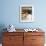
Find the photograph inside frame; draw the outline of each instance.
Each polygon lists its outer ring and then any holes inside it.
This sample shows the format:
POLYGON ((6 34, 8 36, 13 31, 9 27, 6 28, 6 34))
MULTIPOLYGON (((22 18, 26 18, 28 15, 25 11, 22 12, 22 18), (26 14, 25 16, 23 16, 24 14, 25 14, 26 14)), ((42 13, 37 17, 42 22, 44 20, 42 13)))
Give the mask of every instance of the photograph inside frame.
POLYGON ((31 22, 32 20, 32 6, 22 6, 21 9, 21 21, 24 22, 31 22))

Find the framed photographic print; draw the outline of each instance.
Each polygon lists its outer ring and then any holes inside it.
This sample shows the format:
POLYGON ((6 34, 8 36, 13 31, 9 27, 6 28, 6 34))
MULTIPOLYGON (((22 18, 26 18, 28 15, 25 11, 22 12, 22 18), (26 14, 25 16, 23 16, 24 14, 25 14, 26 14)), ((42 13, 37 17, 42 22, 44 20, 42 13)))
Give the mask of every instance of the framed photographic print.
POLYGON ((31 5, 21 5, 20 8, 20 22, 33 22, 34 20, 34 7, 31 5))

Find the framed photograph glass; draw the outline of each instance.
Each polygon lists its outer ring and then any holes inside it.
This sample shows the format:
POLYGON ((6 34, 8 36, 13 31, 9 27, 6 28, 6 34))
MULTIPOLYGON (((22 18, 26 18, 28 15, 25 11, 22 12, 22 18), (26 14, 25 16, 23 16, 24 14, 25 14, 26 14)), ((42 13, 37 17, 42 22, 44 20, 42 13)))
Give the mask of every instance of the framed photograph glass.
POLYGON ((21 5, 20 8, 20 22, 33 22, 34 20, 34 7, 31 5, 21 5))

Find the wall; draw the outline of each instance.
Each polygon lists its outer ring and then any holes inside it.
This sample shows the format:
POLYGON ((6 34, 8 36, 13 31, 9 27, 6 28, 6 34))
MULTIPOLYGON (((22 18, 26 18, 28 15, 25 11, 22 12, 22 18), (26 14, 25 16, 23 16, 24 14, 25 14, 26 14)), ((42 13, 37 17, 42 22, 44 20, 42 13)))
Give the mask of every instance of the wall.
POLYGON ((10 24, 12 24, 17 28, 24 28, 35 27, 39 27, 40 24, 41 27, 45 27, 46 29, 46 12, 45 14, 46 10, 46 4, 45 6, 46 2, 45 0, 0 0, 1 7, 0 5, 1 9, 0 20, 0 26, 2 24, 6 26, 10 24), (19 20, 19 9, 20 5, 22 5, 23 4, 30 4, 34 6, 34 11, 35 21, 30 23, 21 23, 19 20))
MULTIPOLYGON (((17 28, 28 28, 31 27, 29 28, 33 27, 34 28, 39 27, 45 29, 46 29, 46 0, 0 0, 0 32, 1 30, 1 29, 5 27, 10 24, 12 24, 17 28), (34 6, 34 11, 35 21, 30 23, 21 23, 19 20, 19 11, 20 5, 22 5, 23 4, 30 4, 34 6)), ((46 30, 45 31, 46 33, 46 30)))

